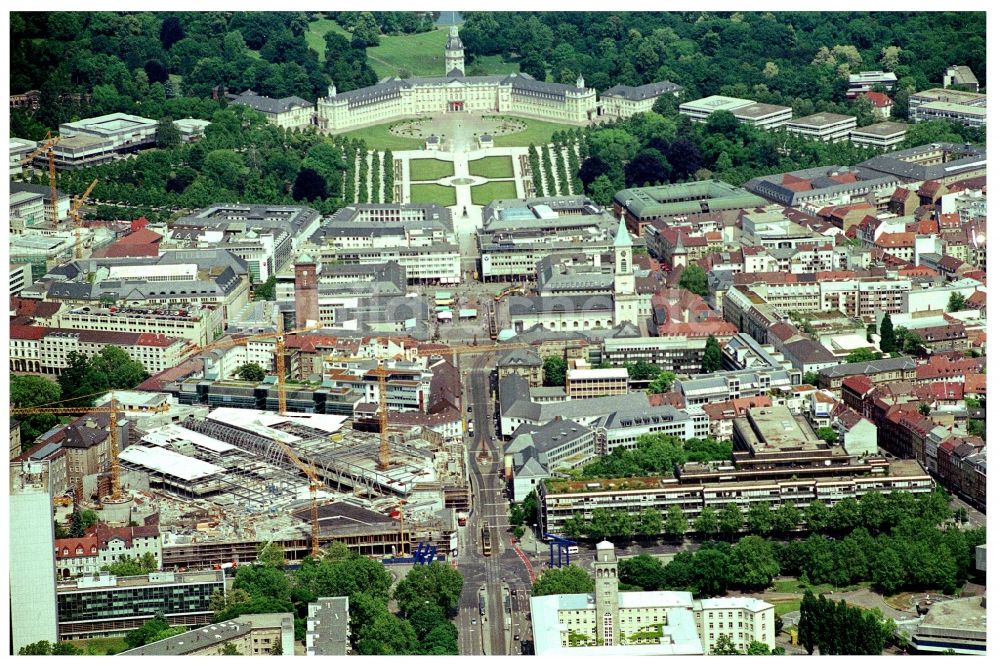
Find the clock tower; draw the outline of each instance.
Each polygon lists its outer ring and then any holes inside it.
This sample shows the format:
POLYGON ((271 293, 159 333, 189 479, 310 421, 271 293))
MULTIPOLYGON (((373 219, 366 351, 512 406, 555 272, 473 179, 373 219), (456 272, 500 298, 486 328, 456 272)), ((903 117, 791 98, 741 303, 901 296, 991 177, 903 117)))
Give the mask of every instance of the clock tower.
POLYGON ((595 601, 597 641, 597 645, 610 646, 620 644, 619 627, 619 596, 618 563, 613 544, 606 540, 597 544, 594 569, 595 573, 595 601))

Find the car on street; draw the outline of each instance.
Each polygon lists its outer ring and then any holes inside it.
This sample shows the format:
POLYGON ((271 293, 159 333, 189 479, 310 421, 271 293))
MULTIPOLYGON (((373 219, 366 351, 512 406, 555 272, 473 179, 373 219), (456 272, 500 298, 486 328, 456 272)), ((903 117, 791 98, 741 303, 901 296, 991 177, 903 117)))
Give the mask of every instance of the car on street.
POLYGON ((516 641, 520 641, 520 637, 519 634, 515 634, 514 639, 516 641))
POLYGON ((472 626, 477 624, 477 621, 474 617, 471 621, 472 626))

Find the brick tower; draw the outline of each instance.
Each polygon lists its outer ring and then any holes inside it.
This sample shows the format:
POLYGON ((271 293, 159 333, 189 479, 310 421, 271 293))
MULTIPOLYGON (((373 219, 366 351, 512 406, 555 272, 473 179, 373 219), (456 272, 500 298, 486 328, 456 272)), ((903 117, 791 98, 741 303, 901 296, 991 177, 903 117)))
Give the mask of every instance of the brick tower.
POLYGON ((296 328, 300 329, 308 326, 310 322, 319 322, 317 265, 315 260, 307 254, 303 253, 294 262, 295 277, 294 290, 296 321, 296 328))

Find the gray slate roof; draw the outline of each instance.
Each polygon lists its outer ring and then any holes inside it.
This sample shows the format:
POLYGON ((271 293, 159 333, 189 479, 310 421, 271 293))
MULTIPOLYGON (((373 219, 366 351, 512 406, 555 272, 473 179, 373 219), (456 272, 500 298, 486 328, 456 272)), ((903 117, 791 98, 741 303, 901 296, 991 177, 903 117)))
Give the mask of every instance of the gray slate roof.
POLYGON ((639 86, 629 86, 621 84, 616 85, 608 89, 601 93, 601 97, 619 96, 634 101, 640 101, 670 93, 671 94, 684 90, 681 86, 672 82, 664 80, 639 86))
POLYGON ((260 112, 270 114, 276 114, 283 113, 298 108, 311 108, 313 104, 298 96, 294 96, 276 99, 260 95, 253 91, 248 89, 237 96, 232 102, 234 104, 239 104, 248 106, 253 109, 260 112))
POLYGON ((822 369, 819 374, 832 378, 841 378, 856 375, 867 375, 896 370, 913 370, 917 367, 915 360, 907 355, 895 358, 891 358, 865 362, 849 363, 822 369))
POLYGON ((587 296, 530 297, 511 298, 509 309, 511 316, 533 314, 563 312, 570 313, 605 312, 614 310, 613 300, 611 296, 603 295, 587 296))

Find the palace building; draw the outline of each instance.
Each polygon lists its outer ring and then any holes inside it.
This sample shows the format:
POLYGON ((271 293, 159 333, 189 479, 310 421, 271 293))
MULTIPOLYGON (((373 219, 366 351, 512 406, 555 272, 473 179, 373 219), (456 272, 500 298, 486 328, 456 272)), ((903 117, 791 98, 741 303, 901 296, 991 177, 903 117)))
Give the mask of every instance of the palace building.
POLYGON ((451 26, 445 49, 445 75, 441 77, 386 78, 372 86, 340 93, 331 84, 328 96, 316 101, 316 123, 321 131, 337 133, 369 125, 428 114, 469 112, 506 114, 536 118, 562 123, 582 125, 597 121, 601 115, 618 118, 649 110, 656 98, 663 94, 679 95, 681 87, 666 81, 634 87, 620 85, 610 89, 599 98, 595 89, 586 87, 582 75, 577 78, 575 85, 540 81, 524 73, 486 76, 465 76, 464 48, 456 26, 451 26), (608 113, 601 113, 606 98, 608 113))

